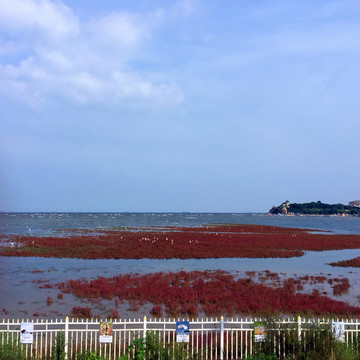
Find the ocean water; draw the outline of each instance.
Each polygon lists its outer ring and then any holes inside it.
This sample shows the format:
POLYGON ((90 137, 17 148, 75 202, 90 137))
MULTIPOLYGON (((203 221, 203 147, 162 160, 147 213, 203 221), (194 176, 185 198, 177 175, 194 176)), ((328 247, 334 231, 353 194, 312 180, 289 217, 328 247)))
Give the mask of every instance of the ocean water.
POLYGON ((196 226, 217 223, 246 224, 253 224, 303 228, 319 230, 330 231, 341 234, 360 234, 360 217, 320 216, 271 216, 264 214, 224 213, 0 213, 0 234, 30 234, 37 235, 50 233, 52 229, 57 229, 110 228, 118 226, 127 226, 131 227, 144 226, 196 226))
MULTIPOLYGON (((31 318, 34 313, 39 313, 41 317, 54 317, 69 314, 73 306, 93 306, 87 302, 66 294, 63 300, 56 300, 59 290, 55 287, 41 290, 37 281, 48 281, 52 284, 72 279, 84 278, 91 279, 101 276, 107 277, 127 273, 146 273, 162 271, 225 270, 243 276, 249 271, 262 271, 267 270, 284 274, 284 278, 308 275, 324 275, 330 277, 347 277, 351 285, 350 292, 334 299, 345 301, 356 306, 360 306, 359 298, 360 292, 360 269, 333 267, 328 263, 360 256, 360 249, 333 251, 307 252, 302 257, 286 259, 254 259, 240 258, 218 259, 189 259, 153 260, 149 259, 131 260, 106 260, 102 259, 96 260, 41 258, 29 257, 25 258, 0 257, 0 315, 11 318, 27 316, 31 318), (45 303, 48 296, 54 298, 54 302, 50 307, 45 303)), ((217 223, 252 224, 302 228, 327 231, 342 234, 360 234, 360 217, 273 216, 261 214, 178 213, 0 213, 0 234, 22 234, 43 235, 50 234, 54 229, 109 228, 120 226, 136 227, 141 226, 196 226, 217 223)), ((106 311, 115 305, 103 301, 97 309, 93 309, 93 313, 102 313, 106 318, 106 311)), ((146 309, 137 314, 129 312, 126 303, 121 310, 121 316, 126 318, 142 316, 146 309)), ((331 289, 318 285, 320 291, 326 291, 331 295, 331 289)))

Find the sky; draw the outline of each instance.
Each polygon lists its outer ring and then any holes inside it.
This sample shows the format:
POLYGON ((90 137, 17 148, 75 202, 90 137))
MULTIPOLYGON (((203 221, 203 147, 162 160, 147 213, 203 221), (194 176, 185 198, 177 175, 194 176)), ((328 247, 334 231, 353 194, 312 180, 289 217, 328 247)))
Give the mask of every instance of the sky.
POLYGON ((264 212, 286 200, 293 202, 322 201, 328 203, 344 203, 360 199, 359 135, 360 131, 360 4, 358 0, 236 0, 157 0, 0 0, 0 211, 188 212, 264 212))

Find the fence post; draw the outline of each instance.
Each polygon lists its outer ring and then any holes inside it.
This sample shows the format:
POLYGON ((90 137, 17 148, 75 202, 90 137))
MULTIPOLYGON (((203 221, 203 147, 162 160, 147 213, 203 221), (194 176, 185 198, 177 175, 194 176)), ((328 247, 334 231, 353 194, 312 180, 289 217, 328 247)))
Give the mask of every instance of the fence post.
POLYGON ((297 324, 298 339, 299 343, 301 340, 301 317, 299 314, 297 324))
POLYGON ((65 358, 67 360, 68 358, 68 343, 69 327, 69 318, 70 317, 66 316, 65 321, 65 348, 64 346, 65 358))
POLYGON ((143 322, 143 339, 147 338, 146 337, 147 325, 147 318, 145 314, 143 322))
POLYGON ((224 356, 224 320, 223 316, 221 316, 220 323, 220 360, 223 360, 224 356))

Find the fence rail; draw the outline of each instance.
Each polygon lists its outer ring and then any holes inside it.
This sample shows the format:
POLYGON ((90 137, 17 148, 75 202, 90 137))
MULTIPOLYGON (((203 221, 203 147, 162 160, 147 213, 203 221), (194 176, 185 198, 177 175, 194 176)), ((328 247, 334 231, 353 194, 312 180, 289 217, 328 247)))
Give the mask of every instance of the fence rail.
MULTIPOLYGON (((163 345, 176 343, 176 319, 160 319, 124 320, 114 319, 112 343, 104 344, 99 342, 99 332, 101 320, 89 319, 66 319, 40 320, 34 320, 34 336, 32 344, 23 344, 29 357, 46 359, 51 357, 54 352, 54 341, 59 333, 63 332, 65 336, 65 351, 68 360, 75 358, 76 353, 88 350, 96 352, 106 359, 115 360, 126 353, 126 349, 134 339, 144 338, 147 332, 152 331, 157 333, 163 345)), ((214 360, 233 359, 243 359, 252 354, 256 345, 254 333, 254 321, 266 321, 259 318, 234 318, 226 319, 220 318, 190 319, 190 337, 187 347, 191 354, 201 353, 201 358, 214 360)), ((274 323, 282 333, 277 339, 276 345, 279 354, 285 351, 284 345, 287 334, 295 331, 300 341, 304 341, 311 326, 329 324, 334 321, 344 321, 344 338, 347 343, 354 343, 359 339, 360 331, 360 319, 311 319, 299 318, 286 318, 278 320, 274 323), (284 332, 284 327, 288 329, 284 332)), ((0 324, 1 342, 12 341, 18 341, 20 336, 20 325, 24 320, 3 320, 0 324)))

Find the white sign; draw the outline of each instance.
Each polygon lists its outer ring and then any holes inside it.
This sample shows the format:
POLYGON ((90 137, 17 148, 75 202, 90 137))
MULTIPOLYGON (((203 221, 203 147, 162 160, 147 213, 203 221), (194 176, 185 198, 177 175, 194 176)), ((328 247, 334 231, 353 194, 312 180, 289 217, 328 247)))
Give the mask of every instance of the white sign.
POLYGON ((20 329, 20 343, 27 344, 32 344, 33 342, 33 338, 34 326, 33 322, 21 322, 20 329))
POLYGON ((345 323, 343 322, 332 322, 331 327, 332 325, 332 331, 336 340, 343 342, 345 342, 345 323))

